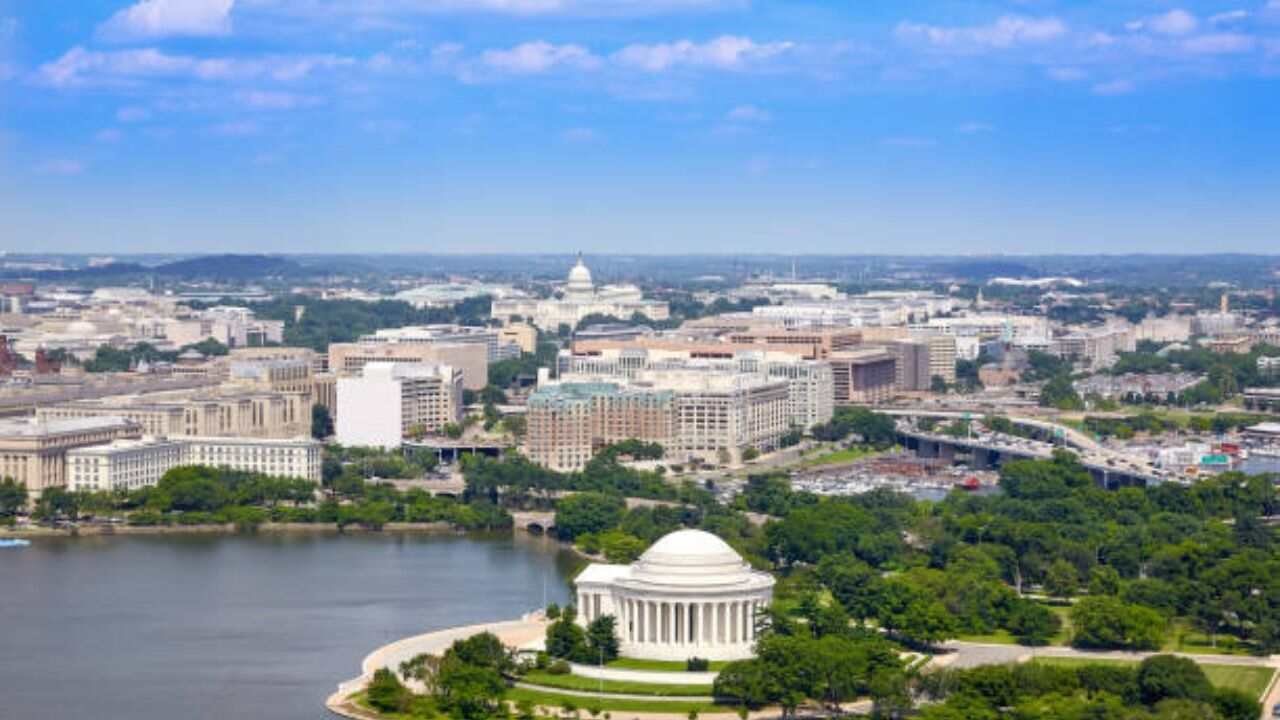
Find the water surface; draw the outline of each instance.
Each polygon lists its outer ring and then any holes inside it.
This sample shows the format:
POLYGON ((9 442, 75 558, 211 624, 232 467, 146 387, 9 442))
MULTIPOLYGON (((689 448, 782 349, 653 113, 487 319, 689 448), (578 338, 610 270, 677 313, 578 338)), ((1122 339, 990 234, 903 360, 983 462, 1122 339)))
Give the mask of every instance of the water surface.
POLYGON ((547 599, 561 603, 568 597, 565 580, 575 560, 551 541, 524 536, 388 535, 341 535, 325 533, 236 536, 153 536, 36 539, 24 549, 0 549, 0 717, 4 720, 95 718, 157 720, 244 718, 255 720, 313 720, 330 717, 322 703, 338 682, 359 674, 359 661, 374 648, 398 638, 450 626, 516 617, 547 599))

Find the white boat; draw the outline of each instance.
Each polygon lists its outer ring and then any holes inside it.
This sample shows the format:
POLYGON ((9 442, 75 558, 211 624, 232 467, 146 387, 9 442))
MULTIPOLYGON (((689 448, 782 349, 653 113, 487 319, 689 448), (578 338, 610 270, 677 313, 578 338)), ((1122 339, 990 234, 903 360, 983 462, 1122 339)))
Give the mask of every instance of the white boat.
POLYGON ((30 540, 11 538, 0 538, 0 548, 15 547, 26 547, 30 545, 30 540))

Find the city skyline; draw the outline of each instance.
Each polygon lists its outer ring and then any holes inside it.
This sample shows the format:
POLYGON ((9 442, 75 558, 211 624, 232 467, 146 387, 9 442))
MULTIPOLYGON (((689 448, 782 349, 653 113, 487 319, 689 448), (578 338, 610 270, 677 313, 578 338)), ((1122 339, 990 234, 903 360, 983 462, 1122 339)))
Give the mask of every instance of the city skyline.
POLYGON ((1270 204, 1278 191, 1276 74, 1280 69, 1280 2, 1050 2, 837 6, 831 3, 716 0, 405 0, 361 4, 304 0, 94 0, 75 7, 0 1, 0 210, 7 218, 8 251, 93 252, 685 252, 916 253, 1268 252, 1280 224, 1270 204))

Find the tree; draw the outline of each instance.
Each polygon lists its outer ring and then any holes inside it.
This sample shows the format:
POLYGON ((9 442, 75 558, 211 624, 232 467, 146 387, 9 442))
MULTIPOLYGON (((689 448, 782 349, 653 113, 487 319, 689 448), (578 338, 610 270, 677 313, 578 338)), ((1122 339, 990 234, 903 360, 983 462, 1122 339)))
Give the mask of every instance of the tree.
POLYGON ((506 683, 498 672, 492 668, 468 664, 458 659, 446 659, 440 670, 435 697, 441 706, 449 710, 451 715, 466 720, 483 720, 493 717, 506 691, 506 683))
POLYGON ((1185 699, 1201 701, 1207 701, 1212 698, 1213 688, 1203 670, 1193 660, 1170 655, 1157 655, 1145 659, 1138 666, 1136 679, 1142 702, 1149 705, 1153 705, 1167 699, 1185 699))
POLYGON ((932 375, 930 381, 930 391, 939 394, 945 394, 948 390, 948 386, 945 379, 939 375, 932 375))
POLYGON ((1022 601, 1016 605, 1007 622, 1007 629, 1016 636, 1021 644, 1032 646, 1042 646, 1048 644, 1061 628, 1061 619, 1047 607, 1031 601, 1022 601))
POLYGON ((593 492, 583 492, 563 498, 557 504, 555 518, 556 533, 564 540, 573 540, 581 533, 597 533, 618 526, 626 509, 624 500, 620 497, 593 492))
POLYGON ((1046 573, 1044 588, 1049 595, 1060 598, 1068 598, 1076 592, 1079 580, 1078 573, 1074 565, 1063 559, 1058 559, 1051 564, 1046 573))
POLYGON ((28 492, 25 484, 18 483, 11 478, 7 477, 0 481, 0 517, 8 518, 15 515, 26 506, 28 499, 28 492))
POLYGON ((760 451, 754 447, 747 447, 742 452, 742 460, 745 462, 750 462, 756 459, 760 456, 760 451))
POLYGON ((311 434, 313 438, 322 440, 333 435, 334 431, 334 424, 328 408, 317 403, 312 406, 311 430, 311 434))
POLYGON ((611 615, 602 615, 591 622, 588 626, 586 633, 586 638, 588 653, 591 661, 603 664, 618 658, 619 644, 616 632, 616 619, 611 615))
POLYGON ((381 712, 390 713, 397 713, 404 712, 408 707, 411 697, 411 693, 400 681, 394 673, 384 667, 375 671, 366 689, 366 697, 369 705, 381 712))
POLYGON ((1109 596, 1088 596, 1075 603, 1070 612, 1074 633, 1071 644, 1080 647, 1115 649, 1154 650, 1160 648, 1165 632, 1166 624, 1164 618, 1156 611, 1146 607, 1126 603, 1117 598, 1109 596))
POLYGON ((1057 408, 1063 410, 1083 409, 1083 404, 1079 396, 1074 389, 1070 375, 1063 373, 1050 378, 1041 389, 1039 402, 1041 406, 1057 408))
POLYGON ((69 492, 61 486, 46 487, 37 502, 34 512, 34 516, 42 520, 51 520, 61 516, 67 518, 73 522, 78 519, 80 498, 77 494, 69 492))
POLYGON ((1119 574, 1114 568, 1104 565, 1097 565, 1090 570, 1089 579, 1089 594, 1094 595, 1119 595, 1121 579, 1119 574))
POLYGON ((547 654, 554 658, 571 659, 577 659, 586 654, 587 642, 585 631, 575 621, 577 615, 567 608, 561 612, 560 619, 548 626, 545 643, 547 654))

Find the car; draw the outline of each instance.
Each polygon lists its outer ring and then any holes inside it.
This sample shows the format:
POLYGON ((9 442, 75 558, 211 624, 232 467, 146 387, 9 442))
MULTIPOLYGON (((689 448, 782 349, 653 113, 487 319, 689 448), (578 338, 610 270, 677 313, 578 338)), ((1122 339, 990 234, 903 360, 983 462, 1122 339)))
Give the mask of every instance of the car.
POLYGON ((1275 718, 1280 718, 1280 704, 1278 704, 1272 707, 1271 717, 1275 718))

